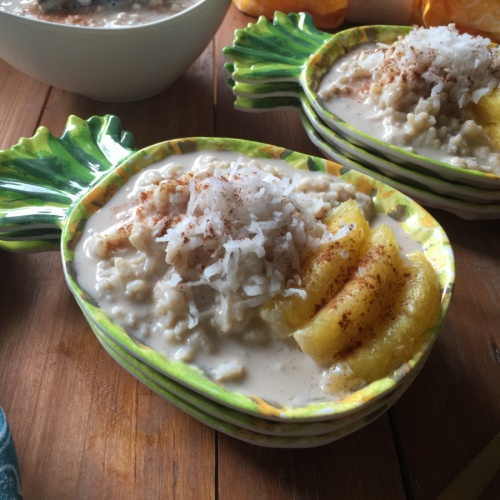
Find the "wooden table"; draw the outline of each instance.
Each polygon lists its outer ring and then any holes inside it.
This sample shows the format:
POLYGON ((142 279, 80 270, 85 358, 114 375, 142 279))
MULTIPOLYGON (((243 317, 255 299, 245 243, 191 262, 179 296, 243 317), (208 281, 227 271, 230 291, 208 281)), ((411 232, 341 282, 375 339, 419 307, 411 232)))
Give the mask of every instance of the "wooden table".
MULTIPOLYGON (((443 211, 430 210, 447 231, 455 249, 457 284, 449 314, 433 352, 416 381, 390 411, 365 428, 332 444, 313 449, 280 450, 255 447, 218 433, 175 408, 132 377, 105 352, 92 333, 65 284, 59 253, 15 254, 0 250, 0 403, 9 418, 19 456, 25 499, 254 499, 430 499, 435 497, 500 430, 500 241, 498 221, 468 222, 443 211)), ((41 84, 0 62, 0 148, 8 148, 23 136, 30 137, 39 125, 45 125, 56 135, 60 134, 70 113, 84 118, 111 113, 120 116, 124 129, 134 133, 139 147, 182 136, 229 136, 263 141, 319 156, 300 125, 299 116, 290 110, 247 115, 233 109, 234 99, 226 82, 221 49, 232 42, 234 29, 253 21, 232 7, 215 39, 188 72, 163 94, 141 102, 121 104, 98 102, 41 84)), ((481 498, 499 499, 500 481, 498 474, 481 498)))

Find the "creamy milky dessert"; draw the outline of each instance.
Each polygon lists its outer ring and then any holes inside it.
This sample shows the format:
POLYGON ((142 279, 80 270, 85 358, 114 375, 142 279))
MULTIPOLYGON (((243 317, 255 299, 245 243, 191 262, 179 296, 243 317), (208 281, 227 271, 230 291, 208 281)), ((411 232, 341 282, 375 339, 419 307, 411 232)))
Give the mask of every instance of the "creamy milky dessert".
POLYGON ((429 28, 415 28, 392 44, 364 45, 340 58, 322 80, 317 93, 327 109, 360 130, 374 137, 413 152, 461 167, 500 175, 500 146, 495 139, 497 132, 488 126, 477 112, 477 104, 498 92, 500 78, 500 51, 488 39, 459 33, 454 25, 429 28))
MULTIPOLYGON (((292 405, 323 399, 337 390, 339 394, 370 381, 351 372, 346 360, 356 346, 369 345, 385 327, 386 318, 398 316, 388 301, 397 305, 403 285, 403 259, 399 256, 415 249, 395 224, 403 248, 396 242, 393 230, 380 223, 390 221, 374 214, 371 199, 346 182, 326 173, 296 170, 282 161, 249 159, 229 152, 183 154, 150 167, 128 182, 104 207, 90 218, 74 255, 78 282, 111 318, 138 339, 173 359, 197 365, 211 378, 237 391, 292 405), (329 330, 314 323, 324 309, 327 317, 334 298, 349 287, 367 302, 349 325, 341 323, 343 341, 330 340, 329 330), (371 231, 368 221, 382 229, 371 231), (383 308, 384 321, 377 321, 383 308)), ((430 309, 417 334, 424 330, 433 313, 430 309)), ((342 307, 359 307, 343 297, 342 307)), ((411 347, 403 351, 405 356, 411 354, 411 347)))
POLYGON ((201 1, 199 0, 117 0, 109 2, 94 0, 3 0, 0 3, 0 10, 14 14, 56 23, 80 26, 114 28, 143 24, 160 20, 177 14, 201 1))

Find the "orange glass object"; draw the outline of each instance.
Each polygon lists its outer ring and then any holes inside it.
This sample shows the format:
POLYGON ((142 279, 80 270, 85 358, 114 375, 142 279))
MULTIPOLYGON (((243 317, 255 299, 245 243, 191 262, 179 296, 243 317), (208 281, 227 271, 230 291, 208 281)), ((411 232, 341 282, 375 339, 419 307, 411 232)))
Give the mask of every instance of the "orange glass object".
POLYGON ((280 11, 285 13, 298 12, 306 12, 312 15, 316 27, 325 29, 329 28, 333 28, 341 24, 345 21, 347 12, 348 0, 233 0, 233 3, 242 11, 254 17, 263 16, 272 19, 275 11, 280 11))
POLYGON ((494 0, 233 0, 234 4, 242 11, 254 17, 263 16, 272 19, 275 11, 280 11, 285 13, 296 12, 306 12, 312 15, 316 26, 321 29, 333 29, 345 22, 368 24, 414 24, 428 27, 454 23, 459 30, 473 34, 480 34, 489 38, 496 43, 500 43, 500 0, 494 0))
POLYGON ((500 43, 500 0, 422 0, 420 8, 421 16, 421 23, 426 26, 431 26, 446 25, 453 22, 459 30, 473 34, 479 34, 489 38, 496 43, 500 43))

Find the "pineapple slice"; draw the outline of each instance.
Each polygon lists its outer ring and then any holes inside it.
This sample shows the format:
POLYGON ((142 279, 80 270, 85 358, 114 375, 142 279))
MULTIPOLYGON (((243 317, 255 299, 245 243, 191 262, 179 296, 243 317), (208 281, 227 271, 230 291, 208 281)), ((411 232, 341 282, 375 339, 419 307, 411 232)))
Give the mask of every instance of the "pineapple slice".
MULTIPOLYGON (((403 282, 400 291, 397 295, 389 313, 381 320, 375 329, 375 335, 364 342, 345 357, 340 354, 339 361, 347 363, 352 372, 351 376, 366 383, 389 374, 414 354, 416 345, 419 338, 426 329, 434 324, 438 318, 440 302, 440 286, 433 268, 422 252, 415 252, 407 256, 411 263, 405 265, 401 278, 403 282)), ((333 371, 331 384, 335 384, 333 371)))
POLYGON ((483 127, 490 138, 492 144, 495 149, 499 149, 500 151, 500 122, 498 123, 491 123, 484 125, 483 126, 483 127))
POLYGON ((484 96, 475 104, 472 107, 477 120, 484 128, 491 140, 494 147, 500 150, 500 88, 496 88, 489 94, 484 96))
POLYGON ((404 265, 399 253, 399 248, 394 234, 388 226, 382 225, 374 229, 365 243, 367 250, 359 262, 357 270, 337 294, 323 307, 300 329, 293 334, 301 349, 319 363, 330 366, 339 352, 354 349, 373 334, 373 325, 383 316, 400 292, 404 265))
POLYGON ((292 329, 298 328, 309 319, 340 290, 354 270, 360 257, 362 245, 370 232, 369 224, 361 213, 355 200, 351 200, 340 205, 326 221, 327 226, 330 232, 339 234, 346 233, 337 240, 323 244, 318 249, 305 263, 302 275, 302 287, 308 295, 304 298, 294 295, 286 297, 280 296, 274 299, 263 307, 268 310, 277 307, 286 325, 292 329))
POLYGON ((478 117, 482 124, 493 123, 500 123, 500 88, 496 88, 491 92, 480 99, 477 104, 474 105, 474 109, 478 117))

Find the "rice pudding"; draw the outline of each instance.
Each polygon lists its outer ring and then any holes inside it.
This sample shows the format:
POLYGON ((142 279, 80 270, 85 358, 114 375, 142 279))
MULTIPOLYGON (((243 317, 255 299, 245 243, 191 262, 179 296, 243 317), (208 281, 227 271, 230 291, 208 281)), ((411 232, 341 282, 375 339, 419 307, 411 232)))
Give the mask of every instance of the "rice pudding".
POLYGON ((50 3, 36 0, 0 0, 0 11, 6 12, 22 16, 55 23, 79 26, 110 28, 126 27, 158 21, 175 15, 200 2, 202 0, 116 0, 108 3, 104 2, 93 2, 89 0, 81 0, 66 3, 78 6, 65 10, 45 10, 44 5, 50 3))
MULTIPOLYGON (((331 397, 332 363, 326 365, 303 353, 283 319, 273 314, 266 314, 266 306, 276 298, 308 297, 303 282, 305 263, 321 249, 337 245, 340 251, 336 260, 348 262, 353 255, 343 241, 361 229, 359 224, 342 224, 333 232, 326 225, 331 213, 348 204, 355 206, 365 224, 387 222, 388 217, 374 214, 371 198, 359 192, 351 185, 327 173, 296 170, 283 161, 250 159, 228 152, 200 152, 167 159, 146 169, 127 183, 103 208, 90 217, 75 251, 74 263, 79 285, 94 298, 107 315, 136 338, 170 358, 196 365, 214 380, 233 390, 282 404, 295 405, 331 397)), ((416 243, 401 238, 402 253, 415 249, 416 243)), ((353 387, 346 385, 337 391, 339 395, 353 387)))
POLYGON ((474 107, 481 99, 498 89, 500 80, 500 51, 488 39, 459 33, 454 25, 429 28, 415 28, 392 44, 363 44, 339 59, 325 75, 320 83, 318 94, 325 108, 362 131, 376 138, 416 153, 461 167, 500 175, 500 151, 474 113, 474 107))

